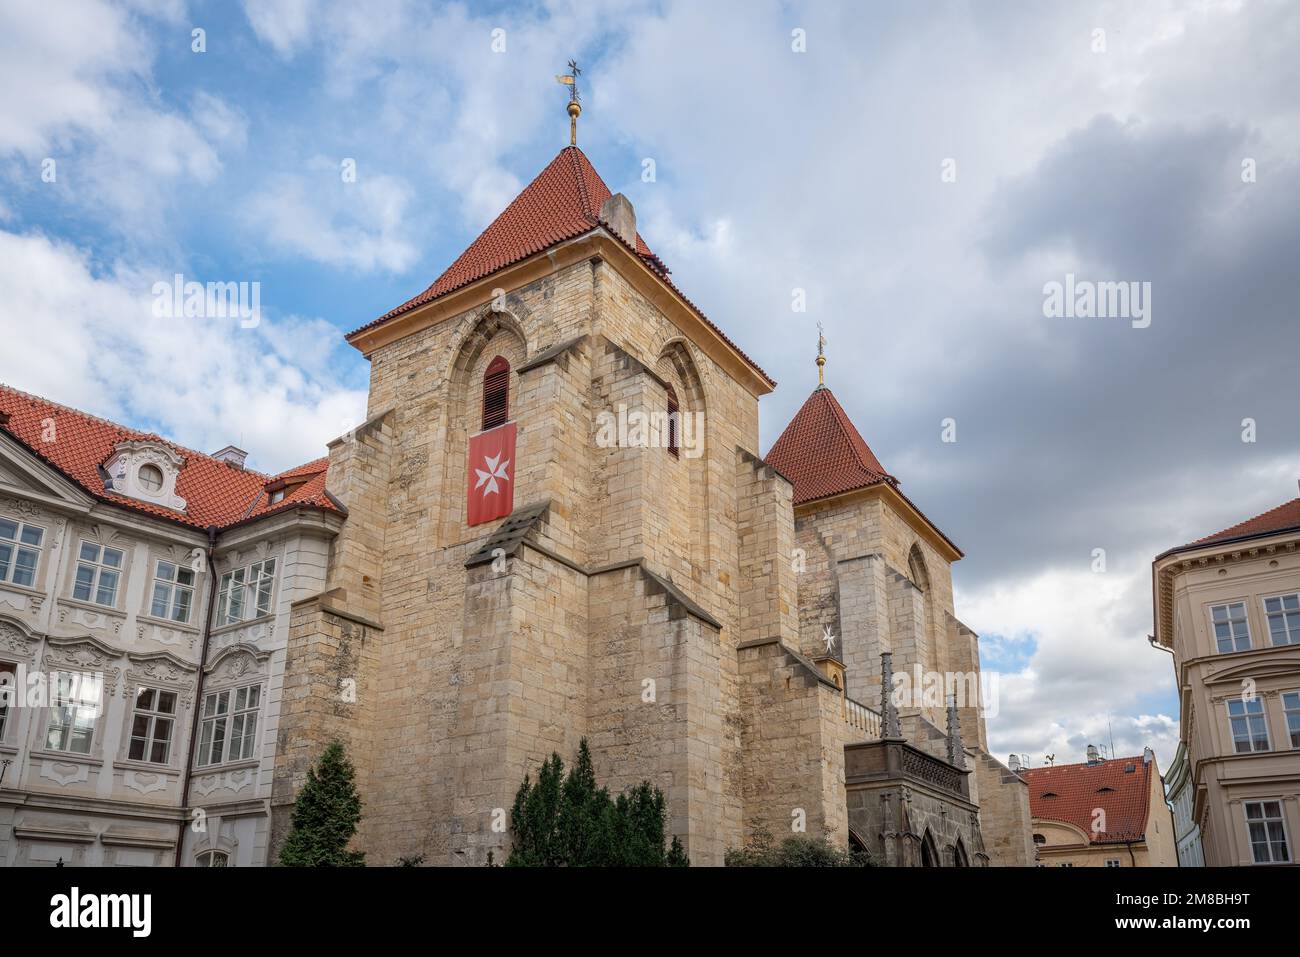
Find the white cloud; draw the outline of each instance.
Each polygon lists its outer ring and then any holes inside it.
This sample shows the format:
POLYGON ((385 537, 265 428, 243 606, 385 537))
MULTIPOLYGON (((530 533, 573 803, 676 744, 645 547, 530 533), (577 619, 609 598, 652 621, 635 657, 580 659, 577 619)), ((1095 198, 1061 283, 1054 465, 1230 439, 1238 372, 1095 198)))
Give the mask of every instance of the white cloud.
POLYGON ((404 231, 403 215, 412 197, 409 187, 397 177, 373 173, 359 165, 355 182, 343 182, 339 165, 319 158, 311 163, 309 173, 297 176, 284 175, 245 202, 244 217, 247 227, 268 245, 286 255, 306 258, 329 265, 364 271, 382 270, 394 273, 402 272, 415 261, 418 251, 404 231))
POLYGON ((275 48, 281 56, 291 57, 309 41, 320 12, 315 0, 245 0, 244 9, 251 25, 258 37, 275 48))
POLYGON ((299 335, 339 345, 337 331, 317 321, 292 318, 278 324, 271 309, 258 328, 244 329, 234 319, 154 318, 152 284, 173 279, 170 270, 120 266, 96 271, 84 251, 41 235, 0 232, 0 327, 0 382, 127 424, 152 427, 185 446, 208 451, 233 443, 251 451, 250 466, 271 472, 325 455, 325 443, 364 417, 365 391, 344 389, 328 378, 328 354, 318 345, 301 353, 299 335))
MULTIPOLYGON (((201 93, 194 99, 195 117, 167 108, 151 93, 153 50, 147 22, 122 7, 96 0, 69 0, 55 17, 44 6, 6 1, 0 13, 0 88, 23 93, 0 98, 0 155, 16 154, 21 161, 9 170, 19 188, 53 190, 72 207, 93 215, 138 245, 161 241, 166 234, 164 215, 177 184, 211 182, 221 170, 220 147, 242 147, 245 136, 239 114, 216 96, 201 93), (41 161, 48 157, 57 163, 57 179, 47 184, 41 180, 41 161)), ((175 20, 183 9, 175 3, 140 3, 139 13, 175 20)))
POLYGON ((190 112, 194 121, 204 133, 210 142, 222 144, 232 151, 242 150, 247 142, 247 120, 242 113, 219 97, 207 92, 201 91, 192 100, 190 112))
MULTIPOLYGON (((1024 578, 1001 581, 971 593, 958 592, 956 601, 960 617, 978 633, 1000 636, 999 657, 1036 647, 1026 666, 1000 677, 997 714, 988 720, 991 749, 996 753, 1056 754, 1060 762, 1079 760, 1087 743, 1103 744, 1108 714, 1115 726, 1117 747, 1132 755, 1150 743, 1165 762, 1171 759, 1169 716, 1138 714, 1144 703, 1167 696, 1173 689, 1170 656, 1151 648, 1145 639, 1150 629, 1150 565, 1108 554, 1106 572, 1091 571, 1092 555, 1084 554, 1074 569, 1052 568, 1024 578)), ((988 659, 993 641, 982 639, 983 655, 988 659)), ((1174 725, 1172 743, 1178 741, 1174 725)))

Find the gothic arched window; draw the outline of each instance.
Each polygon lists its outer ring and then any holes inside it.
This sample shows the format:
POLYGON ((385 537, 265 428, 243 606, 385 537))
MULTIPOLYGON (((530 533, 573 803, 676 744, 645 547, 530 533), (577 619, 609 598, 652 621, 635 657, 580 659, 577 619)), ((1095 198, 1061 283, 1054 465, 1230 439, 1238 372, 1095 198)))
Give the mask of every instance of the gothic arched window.
POLYGON ((913 584, 923 592, 928 592, 930 588, 930 581, 924 558, 918 544, 913 544, 908 554, 909 576, 913 584))
POLYGON ((504 357, 498 355, 489 364, 484 374, 482 430, 494 428, 505 423, 509 415, 509 386, 510 364, 504 357))

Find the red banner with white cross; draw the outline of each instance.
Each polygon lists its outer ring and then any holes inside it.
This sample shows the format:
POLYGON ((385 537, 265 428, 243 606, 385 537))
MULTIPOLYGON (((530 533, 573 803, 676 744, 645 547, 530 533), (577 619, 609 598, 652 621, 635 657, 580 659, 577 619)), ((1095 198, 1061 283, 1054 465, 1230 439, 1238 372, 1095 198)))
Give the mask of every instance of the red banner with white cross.
POLYGON ((469 525, 473 526, 507 516, 513 511, 515 456, 517 431, 515 423, 511 422, 472 436, 469 443, 468 492, 467 512, 469 525))

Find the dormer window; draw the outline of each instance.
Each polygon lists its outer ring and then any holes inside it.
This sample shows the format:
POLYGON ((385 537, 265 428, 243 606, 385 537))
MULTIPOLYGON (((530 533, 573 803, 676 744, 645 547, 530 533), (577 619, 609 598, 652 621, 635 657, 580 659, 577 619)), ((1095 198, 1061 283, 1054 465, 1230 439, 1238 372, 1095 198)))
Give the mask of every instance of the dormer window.
POLYGON ((105 487, 107 491, 179 511, 185 511, 186 501, 176 494, 176 485, 184 460, 173 448, 158 441, 132 440, 117 444, 112 456, 104 466, 107 477, 105 487))
POLYGON ((308 476, 296 476, 289 479, 277 479, 265 485, 266 507, 271 508, 285 501, 288 495, 295 492, 308 481, 308 476))

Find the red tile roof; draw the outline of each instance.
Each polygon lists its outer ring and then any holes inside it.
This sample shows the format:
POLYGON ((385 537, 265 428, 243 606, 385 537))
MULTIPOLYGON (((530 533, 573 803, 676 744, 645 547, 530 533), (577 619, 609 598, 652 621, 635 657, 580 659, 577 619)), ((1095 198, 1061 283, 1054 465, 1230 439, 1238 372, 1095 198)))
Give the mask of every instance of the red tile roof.
POLYGON ((1243 538, 1254 537, 1290 530, 1300 530, 1300 498, 1296 498, 1261 514, 1224 530, 1191 543, 1191 545, 1201 545, 1243 538))
MULTIPOLYGON (((577 146, 565 147, 448 268, 423 292, 348 335, 348 339, 555 245, 584 234, 605 223, 600 217, 601 206, 613 194, 585 155, 577 146)), ((687 305, 772 386, 776 384, 698 309, 670 280, 668 267, 653 253, 638 232, 634 251, 644 263, 680 296, 687 305)))
POLYGON ((854 426, 828 387, 820 386, 812 393, 767 454, 765 460, 793 483, 795 505, 867 487, 882 482, 896 483, 896 479, 889 475, 854 426))
POLYGON ((273 477, 240 468, 185 448, 156 435, 131 429, 0 384, 0 429, 96 499, 196 528, 227 527, 251 517, 258 517, 301 505, 341 513, 341 509, 325 490, 327 459, 320 459, 273 477), (185 513, 107 491, 100 468, 111 458, 118 443, 132 440, 157 442, 175 451, 183 460, 175 492, 187 502, 185 513), (268 507, 264 486, 278 478, 307 478, 303 483, 289 487, 283 501, 268 507), (43 441, 47 434, 53 434, 54 441, 43 441))
POLYGON ((1019 772, 1028 783, 1032 818, 1071 823, 1089 835, 1092 845, 1143 840, 1148 816, 1154 763, 1148 764, 1139 756, 1111 759, 1092 765, 1086 763, 1026 769, 1019 772), (1105 831, 1093 832, 1096 808, 1104 811, 1105 831), (1135 768, 1130 774, 1123 770, 1128 766, 1135 768))

